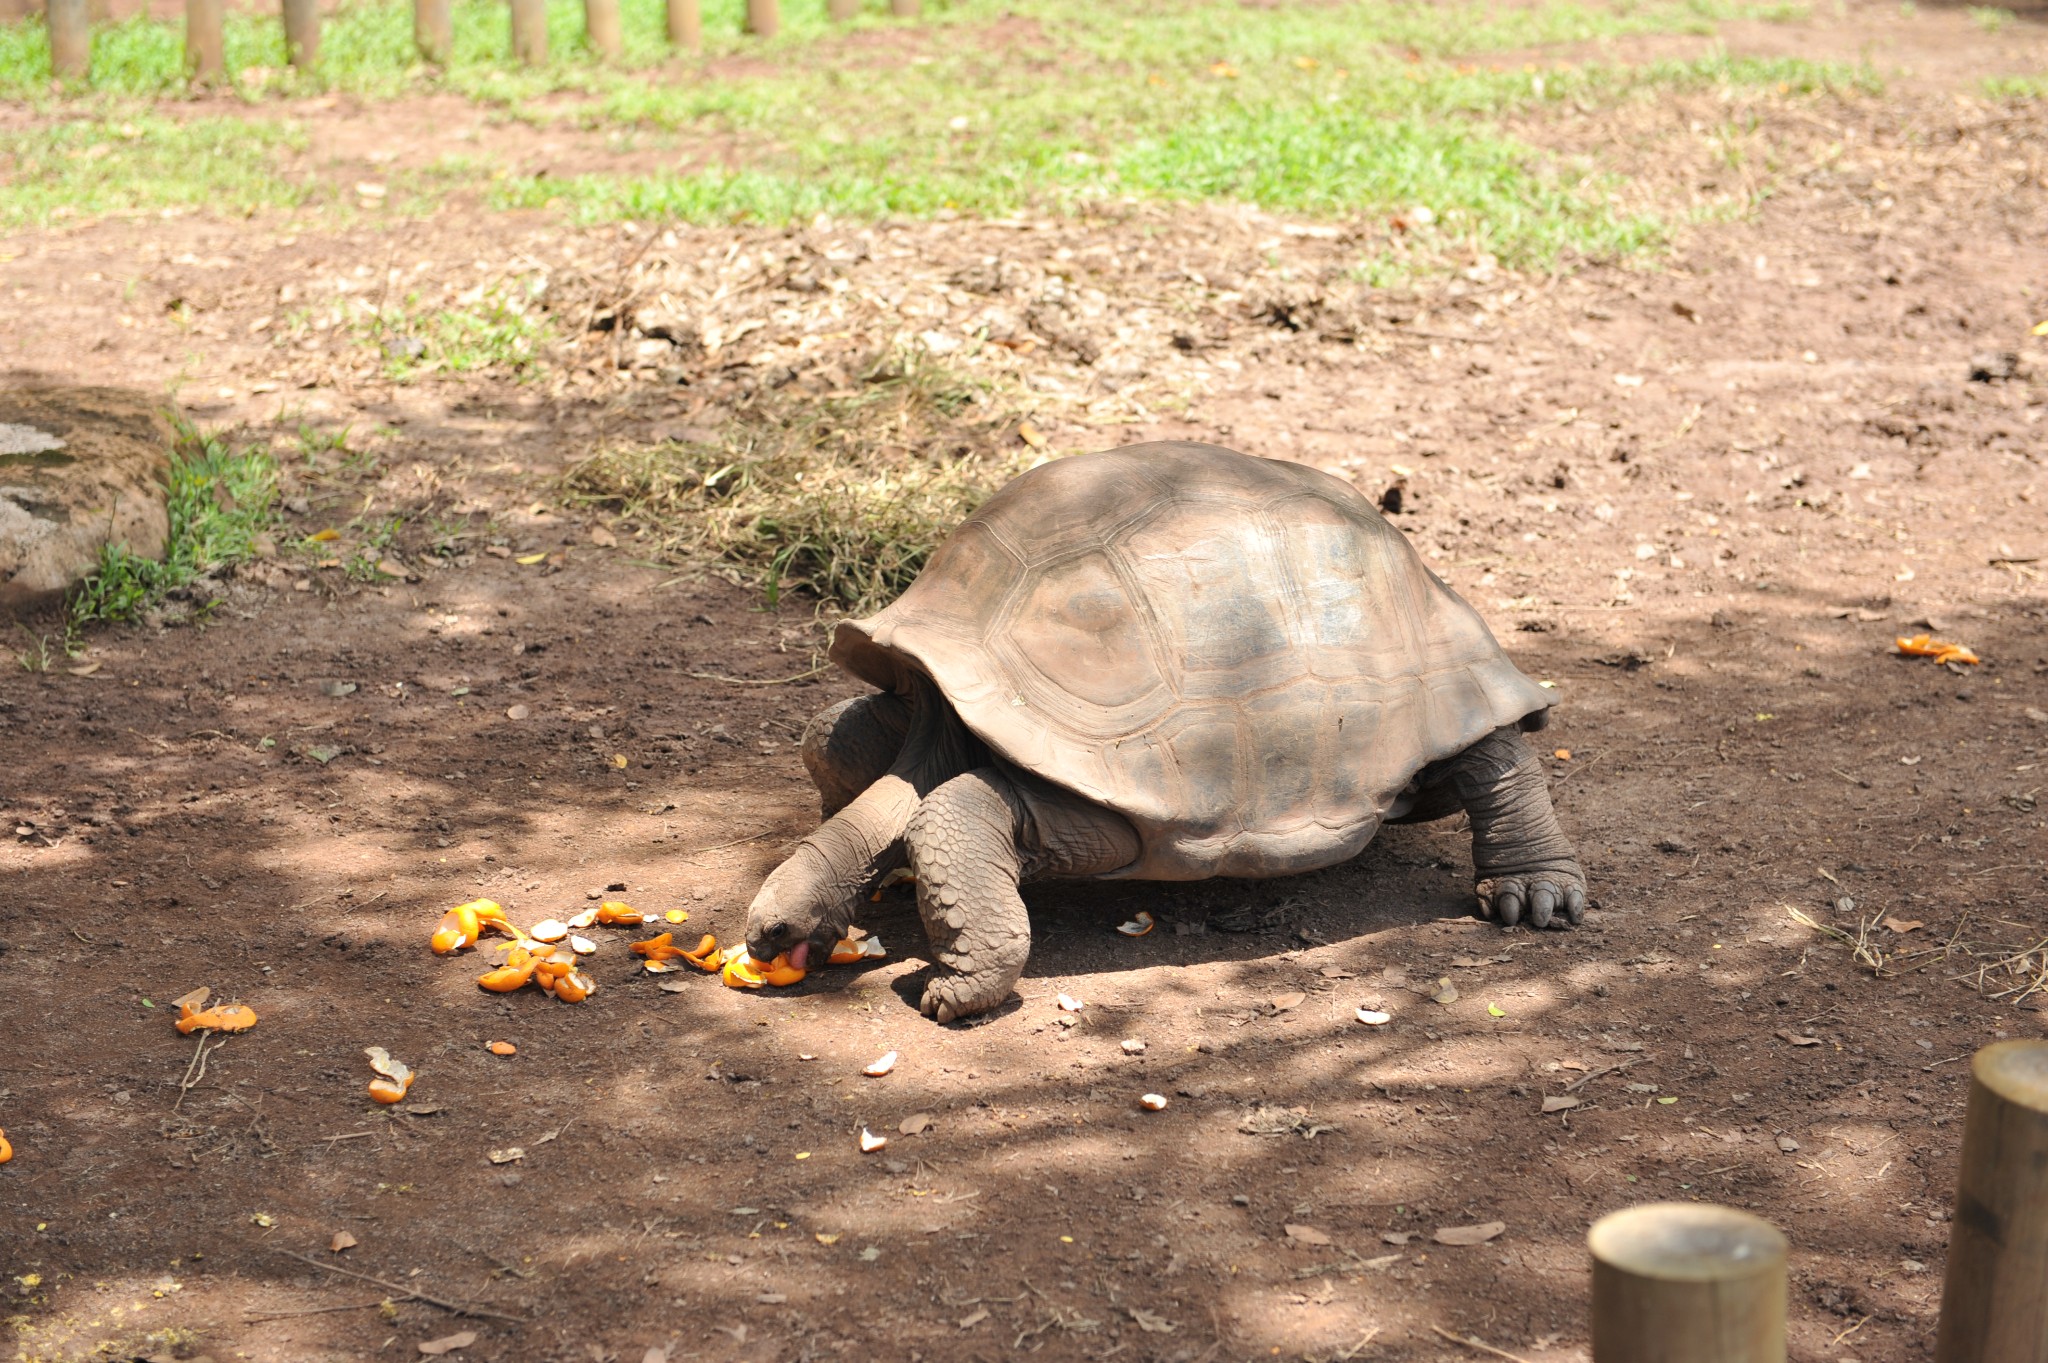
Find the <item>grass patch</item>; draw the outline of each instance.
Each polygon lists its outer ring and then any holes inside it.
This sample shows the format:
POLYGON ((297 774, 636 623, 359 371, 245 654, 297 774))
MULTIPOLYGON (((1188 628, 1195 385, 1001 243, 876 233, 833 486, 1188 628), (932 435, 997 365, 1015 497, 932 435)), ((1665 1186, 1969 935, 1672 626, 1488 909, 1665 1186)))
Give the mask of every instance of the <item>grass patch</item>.
POLYGON ((2004 8, 1984 6, 1970 6, 1967 11, 1973 23, 1984 32, 1995 34, 2001 32, 2013 22, 2017 16, 2013 11, 2004 8))
POLYGON ((203 575, 255 556, 257 539, 271 519, 278 479, 275 459, 260 446, 236 450, 216 439, 185 429, 171 457, 168 490, 169 530, 162 562, 134 554, 124 544, 103 548, 99 566, 69 601, 69 627, 75 629, 91 623, 128 621, 203 575))
POLYGON ((545 319, 515 296, 495 290, 480 290, 449 307, 421 308, 417 295, 409 295, 400 309, 379 311, 358 323, 366 341, 380 348, 387 377, 408 383, 434 373, 460 374, 498 368, 522 373, 533 366, 548 330, 545 319))
POLYGON ((211 117, 180 121, 137 111, 132 117, 76 119, 0 130, 0 228, 40 225, 56 220, 176 208, 244 211, 265 206, 292 207, 307 201, 309 186, 286 179, 278 164, 284 155, 305 149, 303 131, 278 121, 211 117))
POLYGON ((771 390, 734 413, 719 440, 604 452, 570 470, 565 486, 572 501, 607 509, 650 530, 660 552, 683 559, 714 557, 735 563, 761 584, 772 604, 786 588, 801 588, 856 614, 875 609, 907 588, 936 546, 986 497, 1033 460, 987 391, 923 358, 893 354, 867 371, 849 391, 807 397, 771 390))
POLYGON ((1980 87, 1984 94, 1992 98, 2005 99, 2048 99, 2048 74, 2043 75, 1988 77, 1980 81, 1980 87))

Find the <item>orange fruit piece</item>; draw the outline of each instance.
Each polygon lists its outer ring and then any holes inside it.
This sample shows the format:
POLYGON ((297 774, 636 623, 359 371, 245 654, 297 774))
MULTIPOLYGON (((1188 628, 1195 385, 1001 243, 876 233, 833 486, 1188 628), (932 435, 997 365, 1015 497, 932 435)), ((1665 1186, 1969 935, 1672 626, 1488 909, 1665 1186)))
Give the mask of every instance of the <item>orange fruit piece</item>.
POLYGON ((663 959, 665 953, 671 949, 673 933, 665 932, 656 937, 645 941, 630 944, 629 949, 632 953, 653 959, 663 959))
POLYGON ((595 989, 594 981, 573 968, 553 980, 553 994, 559 1000, 572 1003, 583 1002, 595 989))
POLYGON ((719 952, 716 937, 707 933, 702 936, 698 945, 694 950, 680 952, 681 957, 699 968, 708 972, 716 972, 721 969, 724 963, 723 955, 719 952))
POLYGON ((635 926, 645 921, 645 915, 628 904, 618 901, 604 901, 599 905, 596 921, 603 924, 625 926, 635 926))
POLYGON ((505 1041, 495 1041, 488 1043, 487 1048, 492 1054, 507 1057, 515 1055, 518 1051, 515 1044, 505 1041))
POLYGON ((0 1130, 0 1164, 4 1164, 13 1158, 13 1148, 5 1136, 4 1130, 0 1130))
POLYGON ((201 1010, 187 1008, 175 1024, 179 1033, 188 1035, 196 1030, 210 1030, 224 1032, 239 1032, 253 1027, 258 1019, 253 1010, 245 1006, 234 1005, 201 1010))
POLYGON ((402 1082, 380 1077, 370 1082, 367 1088, 368 1095, 381 1104, 394 1104, 403 1099, 412 1084, 413 1076, 408 1073, 402 1082))
POLYGON ((746 951, 742 950, 724 963, 721 976, 724 983, 730 988, 760 988, 767 982, 761 972, 760 963, 753 961, 746 951))
POLYGON ((486 972, 478 977, 478 983, 482 988, 495 992, 511 992, 523 987, 532 979, 539 963, 537 959, 529 957, 518 965, 510 963, 486 972))
POLYGON ((834 946, 828 959, 828 964, 839 965, 852 963, 861 959, 864 953, 857 942, 841 938, 834 946))
POLYGON ((475 945, 480 933, 478 915, 472 905, 462 905, 448 911, 438 923, 429 943, 436 954, 447 954, 456 950, 475 945))
POLYGON ((790 965, 787 953, 780 953, 761 970, 762 977, 769 985, 784 987, 800 983, 806 976, 807 970, 790 965))

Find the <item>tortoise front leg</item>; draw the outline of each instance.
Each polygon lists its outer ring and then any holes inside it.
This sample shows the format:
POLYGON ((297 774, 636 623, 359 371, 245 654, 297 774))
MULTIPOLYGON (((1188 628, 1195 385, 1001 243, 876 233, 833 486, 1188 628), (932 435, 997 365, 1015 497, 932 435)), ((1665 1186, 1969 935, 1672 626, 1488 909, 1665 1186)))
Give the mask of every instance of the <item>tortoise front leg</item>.
POLYGON ((844 700, 816 714, 805 729, 800 746, 800 757, 820 794, 823 819, 832 817, 891 769, 902 749, 911 720, 910 707, 899 697, 885 691, 844 700))
POLYGON ((933 965, 920 1010, 944 1023, 992 1009, 1007 998, 1023 970, 1030 948, 1030 923, 1018 888, 1022 870, 1018 840, 1025 813, 1009 780, 993 768, 979 768, 944 782, 921 802, 906 828, 905 843, 916 879, 917 903, 932 948, 933 965))
POLYGON ((1519 921, 1526 907, 1532 927, 1547 928, 1558 909, 1573 926, 1582 920, 1587 900, 1585 876, 1560 826, 1548 794, 1546 773, 1514 727, 1497 729, 1449 763, 1455 789, 1471 820, 1477 893, 1484 913, 1510 927, 1519 921))

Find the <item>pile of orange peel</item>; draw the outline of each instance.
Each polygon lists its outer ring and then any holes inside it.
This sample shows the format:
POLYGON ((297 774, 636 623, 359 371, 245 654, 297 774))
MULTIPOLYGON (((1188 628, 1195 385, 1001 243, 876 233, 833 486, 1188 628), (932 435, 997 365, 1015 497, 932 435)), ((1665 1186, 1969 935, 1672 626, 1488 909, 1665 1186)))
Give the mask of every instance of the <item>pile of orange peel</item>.
MULTIPOLYGON (((787 987, 806 979, 808 969, 794 965, 785 951, 766 963, 755 960, 744 946, 722 950, 713 934, 703 934, 695 948, 686 949, 673 943, 673 934, 665 932, 647 941, 631 944, 630 951, 645 958, 644 969, 649 973, 666 973, 680 968, 677 962, 686 962, 708 973, 716 973, 729 988, 757 989, 767 985, 787 987)), ((829 964, 848 964, 870 958, 880 959, 886 955, 879 939, 854 926, 832 949, 829 964)))
POLYGON ((240 1032, 255 1026, 259 1019, 253 1010, 244 1005, 220 1005, 210 1008, 205 1007, 212 992, 209 987, 202 986, 173 1001, 179 1012, 175 1025, 180 1034, 188 1035, 195 1031, 240 1032))
MULTIPOLYGON (((496 948, 507 952, 505 963, 478 976, 478 985, 491 992, 514 992, 532 983, 563 1002, 580 1003, 596 991, 596 983, 578 968, 578 958, 596 952, 596 942, 577 934, 593 926, 634 927, 649 921, 646 914, 621 901, 605 901, 565 921, 546 919, 525 930, 512 922, 500 904, 481 898, 449 909, 437 923, 429 943, 435 954, 448 955, 476 947, 484 934, 496 932, 507 939, 496 948)), ((661 974, 680 969, 683 962, 719 976, 728 987, 743 989, 793 985, 805 979, 808 970, 792 963, 786 952, 765 963, 753 959, 744 946, 722 950, 713 934, 704 934, 693 949, 676 944, 671 931, 629 946, 648 973, 661 974)), ((829 963, 837 965, 885 957, 880 939, 852 926, 830 953, 829 963)), ((671 924, 687 921, 688 912, 678 909, 664 915, 671 924)))
POLYGON ((1938 664, 1952 663, 1976 665, 1982 661, 1972 649, 1960 644, 1936 639, 1926 633, 1895 639, 1896 650, 1900 655, 1932 658, 1938 664))

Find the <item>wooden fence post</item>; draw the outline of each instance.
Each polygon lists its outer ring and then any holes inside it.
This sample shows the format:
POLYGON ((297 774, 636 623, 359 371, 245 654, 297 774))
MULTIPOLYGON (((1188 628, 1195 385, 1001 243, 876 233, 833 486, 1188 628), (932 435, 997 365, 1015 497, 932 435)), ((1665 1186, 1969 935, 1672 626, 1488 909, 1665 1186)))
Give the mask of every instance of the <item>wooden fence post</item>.
POLYGON ((584 0, 586 39, 592 49, 607 60, 615 61, 622 55, 622 34, 620 12, 618 0, 584 0))
POLYGON ((414 29, 416 46, 422 59, 430 64, 445 67, 452 52, 453 32, 451 0, 414 0, 414 29))
POLYGON ((667 34, 671 44, 693 52, 700 51, 702 46, 701 13, 699 0, 667 0, 667 34))
POLYGON ((516 60, 530 66, 546 64, 548 53, 545 0, 510 0, 511 12, 513 53, 516 60))
POLYGON ((1786 1363, 1786 1240, 1770 1223, 1742 1211, 1705 1204, 1662 1203, 1637 1206, 1608 1215, 1594 1225, 1587 1239, 1594 1258, 1591 1332, 1594 1363, 1786 1363))
POLYGON ((780 29, 779 0, 746 0, 745 32, 766 39, 775 37, 780 29))
POLYGON ((285 31, 287 59, 292 66, 302 69, 310 68, 317 62, 320 36, 320 17, 317 0, 282 0, 283 22, 285 31))
POLYGON ((2016 1040, 1989 1044, 1974 1054, 1935 1357, 1937 1363, 2044 1363, 2048 1358, 2048 1041, 2016 1040))
POLYGON ((860 0, 828 0, 827 10, 829 18, 835 21, 846 21, 856 17, 860 9, 860 0))
POLYGON ((59 80, 84 80, 89 72, 91 43, 91 25, 87 0, 48 0, 46 15, 51 51, 52 73, 59 80))
POLYGON ((210 85, 220 83, 224 75, 223 0, 186 0, 185 62, 189 78, 194 85, 210 85))

